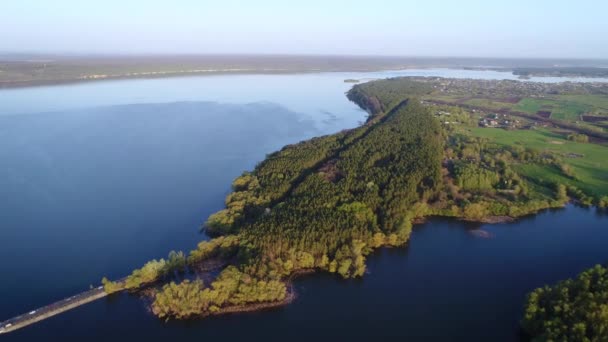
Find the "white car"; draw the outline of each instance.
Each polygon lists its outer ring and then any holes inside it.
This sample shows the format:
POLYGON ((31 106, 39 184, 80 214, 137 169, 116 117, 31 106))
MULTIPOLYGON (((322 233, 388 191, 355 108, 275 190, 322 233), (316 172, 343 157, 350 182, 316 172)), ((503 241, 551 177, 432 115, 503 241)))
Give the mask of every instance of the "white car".
POLYGON ((28 315, 32 315, 36 313, 36 310, 34 310, 28 313, 30 314, 28 315))

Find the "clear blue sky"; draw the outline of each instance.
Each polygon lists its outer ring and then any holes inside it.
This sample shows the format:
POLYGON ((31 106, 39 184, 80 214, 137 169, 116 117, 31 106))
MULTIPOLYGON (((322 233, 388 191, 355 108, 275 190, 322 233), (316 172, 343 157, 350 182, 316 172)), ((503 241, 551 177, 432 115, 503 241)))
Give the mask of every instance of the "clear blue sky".
POLYGON ((4 0, 0 10, 0 50, 8 52, 99 53, 279 53, 435 56, 532 57, 608 58, 608 1, 604 0, 512 0, 508 1, 478 0, 443 1, 431 0, 406 1, 312 0, 295 1, 283 0, 220 0, 214 1, 198 0, 4 0))

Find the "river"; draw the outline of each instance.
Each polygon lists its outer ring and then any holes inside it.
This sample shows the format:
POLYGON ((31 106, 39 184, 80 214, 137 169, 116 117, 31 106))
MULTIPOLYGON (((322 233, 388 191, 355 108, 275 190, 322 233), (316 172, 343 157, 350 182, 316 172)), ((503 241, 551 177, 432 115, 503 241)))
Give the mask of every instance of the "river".
MULTIPOLYGON (((283 145, 357 126, 367 115, 343 96, 352 85, 342 81, 351 78, 365 80, 402 75, 516 79, 504 72, 431 69, 367 73, 330 73, 287 75, 236 75, 109 81, 0 91, 0 235, 0 321, 97 285, 102 276, 120 278, 149 259, 163 257, 171 250, 191 250, 203 237, 197 229, 209 214, 221 208, 231 180, 283 145)), ((305 277, 296 283, 300 296, 295 304, 275 311, 219 317, 201 321, 165 323, 154 318, 139 299, 126 295, 107 298, 2 337, 7 340, 26 341, 34 339, 89 340, 98 341, 132 339, 160 340, 219 337, 228 339, 274 337, 296 339, 317 336, 333 336, 361 340, 384 336, 401 336, 413 339, 466 340, 476 339, 509 340, 517 338, 517 324, 526 291, 546 283, 571 276, 596 263, 608 261, 606 219, 593 210, 571 207, 564 210, 547 212, 513 223, 481 227, 495 236, 485 240, 469 232, 470 226, 459 222, 432 220, 416 229, 407 248, 380 251, 369 258, 369 274, 363 280, 343 281, 327 275, 305 277)))

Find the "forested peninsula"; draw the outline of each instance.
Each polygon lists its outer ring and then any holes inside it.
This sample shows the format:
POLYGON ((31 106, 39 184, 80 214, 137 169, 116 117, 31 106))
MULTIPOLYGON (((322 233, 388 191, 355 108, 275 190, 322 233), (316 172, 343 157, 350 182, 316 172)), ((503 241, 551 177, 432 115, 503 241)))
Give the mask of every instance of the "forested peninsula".
MULTIPOLYGON (((600 144, 568 140, 568 134, 585 134, 580 131, 555 131, 546 125, 537 128, 534 120, 521 115, 516 118, 522 127, 481 128, 491 114, 461 104, 455 94, 472 94, 469 83, 446 85, 446 79, 398 78, 355 85, 346 96, 369 112, 369 119, 360 127, 290 145, 270 155, 252 171, 244 173, 234 181, 224 209, 210 216, 203 227, 211 239, 202 242, 188 254, 172 252, 168 258, 149 262, 122 281, 102 280, 107 292, 151 290, 153 313, 162 319, 199 317, 229 312, 248 311, 286 304, 294 298, 289 281, 302 272, 330 272, 344 278, 364 277, 367 257, 374 249, 386 246, 403 246, 408 242, 413 223, 428 216, 442 216, 475 221, 492 222, 510 220, 548 208, 561 207, 573 198, 583 205, 608 206, 606 182, 589 187, 586 171, 577 164, 585 157, 570 158, 566 152, 547 149, 505 140, 502 133, 508 130, 549 137, 559 145, 573 146, 574 150, 587 149, 593 159, 599 148, 602 154, 607 148, 600 144), (200 274, 211 269, 220 270, 206 282, 200 274), (445 88, 451 91, 449 97, 441 93, 445 88)), ((482 94, 492 89, 513 93, 507 86, 518 87, 517 83, 496 83, 493 88, 477 84, 474 94, 482 94)), ((552 88, 527 90, 542 93, 556 90, 552 88)), ((596 92, 592 88, 575 91, 596 92)), ((574 91, 566 87, 557 91, 574 91)))

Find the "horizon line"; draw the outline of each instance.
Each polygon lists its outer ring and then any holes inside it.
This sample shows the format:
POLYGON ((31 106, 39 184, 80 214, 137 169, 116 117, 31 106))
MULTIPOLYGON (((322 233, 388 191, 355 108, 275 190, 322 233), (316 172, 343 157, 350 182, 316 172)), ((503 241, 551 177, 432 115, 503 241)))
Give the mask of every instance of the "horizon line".
POLYGON ((343 54, 321 53, 259 53, 231 52, 230 53, 218 52, 199 53, 195 52, 176 53, 164 52, 58 52, 8 51, 0 51, 0 58, 7 56, 32 56, 75 57, 214 57, 309 57, 359 58, 400 58, 423 59, 483 59, 506 60, 575 60, 602 61, 608 61, 608 57, 568 57, 536 56, 532 57, 518 56, 513 57, 505 56, 487 56, 429 55, 371 54, 343 54))

